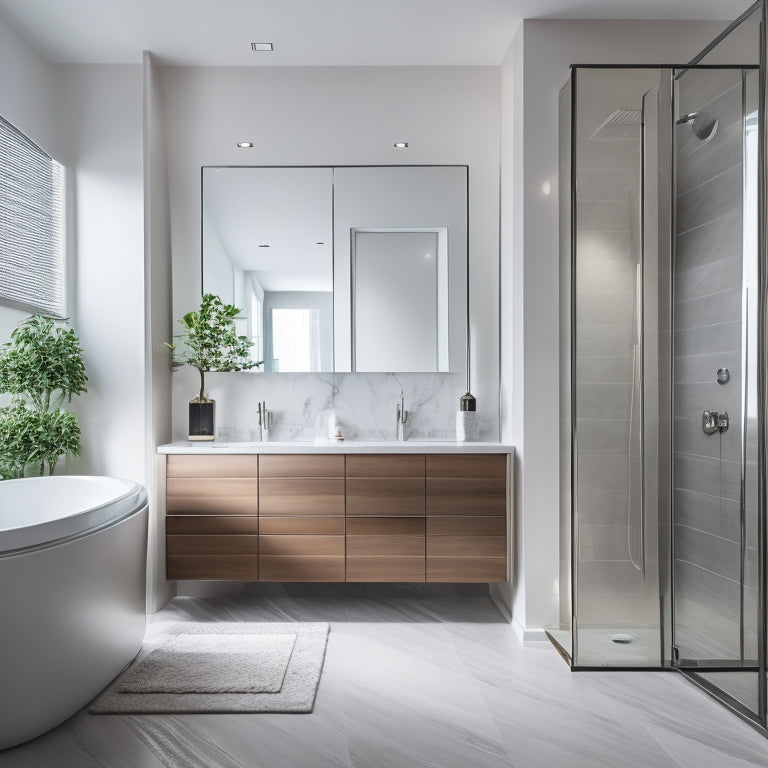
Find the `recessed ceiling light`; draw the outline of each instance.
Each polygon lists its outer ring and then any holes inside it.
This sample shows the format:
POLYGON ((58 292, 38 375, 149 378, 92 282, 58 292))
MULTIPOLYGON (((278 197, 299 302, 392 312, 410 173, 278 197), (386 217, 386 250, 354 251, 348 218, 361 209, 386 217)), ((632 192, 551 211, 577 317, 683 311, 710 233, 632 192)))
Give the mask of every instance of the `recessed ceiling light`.
POLYGON ((240 141, 242 142, 237 142, 237 147, 240 148, 251 148, 255 145, 251 142, 247 141, 240 141))
POLYGON ((409 145, 408 142, 397 142, 392 145, 396 148, 408 148, 409 145))
POLYGON ((251 50, 255 52, 273 52, 274 48, 273 43, 269 42, 251 42, 251 50))

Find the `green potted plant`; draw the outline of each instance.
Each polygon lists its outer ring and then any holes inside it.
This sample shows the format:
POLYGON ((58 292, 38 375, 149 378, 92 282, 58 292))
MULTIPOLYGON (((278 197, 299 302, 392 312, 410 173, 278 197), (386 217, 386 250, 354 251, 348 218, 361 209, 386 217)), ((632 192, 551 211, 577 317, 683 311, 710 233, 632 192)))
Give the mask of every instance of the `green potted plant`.
POLYGON ((248 338, 237 334, 234 320, 241 311, 233 305, 226 304, 216 295, 204 294, 199 310, 187 313, 179 321, 184 327, 184 332, 176 338, 181 339, 179 344, 166 343, 174 352, 174 366, 188 365, 197 369, 200 375, 200 387, 198 395, 189 402, 189 440, 202 441, 214 439, 214 416, 215 402, 207 397, 205 391, 205 373, 247 370, 262 365, 250 359, 250 348, 254 345, 248 338))
POLYGON ((76 414, 61 408, 73 396, 85 392, 87 380, 82 350, 77 337, 66 321, 35 313, 11 332, 11 340, 0 347, 0 393, 11 394, 10 404, 0 408, 0 477, 4 479, 22 477, 32 465, 41 475, 52 474, 60 456, 74 456, 80 454, 80 430, 76 414))

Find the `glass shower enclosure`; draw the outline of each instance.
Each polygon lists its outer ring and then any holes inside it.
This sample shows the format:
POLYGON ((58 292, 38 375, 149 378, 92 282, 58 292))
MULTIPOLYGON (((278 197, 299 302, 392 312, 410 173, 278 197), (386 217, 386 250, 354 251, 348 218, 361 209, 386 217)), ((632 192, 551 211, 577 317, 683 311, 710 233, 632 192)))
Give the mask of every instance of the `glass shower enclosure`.
POLYGON ((690 64, 678 67, 574 66, 560 97, 561 291, 561 512, 560 623, 547 632, 574 669, 676 667, 742 715, 766 727, 764 526, 765 513, 765 309, 764 78, 764 3, 758 3, 690 64))

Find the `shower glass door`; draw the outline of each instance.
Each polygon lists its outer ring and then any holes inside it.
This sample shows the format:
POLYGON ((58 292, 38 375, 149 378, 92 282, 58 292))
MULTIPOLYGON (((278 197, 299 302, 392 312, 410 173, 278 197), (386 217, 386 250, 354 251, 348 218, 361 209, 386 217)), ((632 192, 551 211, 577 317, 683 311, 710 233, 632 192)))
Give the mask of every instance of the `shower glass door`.
POLYGON ((658 107, 665 91, 668 105, 671 71, 658 69, 575 67, 572 71, 572 230, 574 241, 571 253, 571 376, 573 592, 572 659, 573 667, 658 667, 661 663, 661 633, 658 540, 659 509, 658 498, 659 435, 658 422, 659 338, 657 312, 659 285, 659 218, 660 116, 669 112, 658 107))
POLYGON ((674 95, 674 184, 673 403, 673 617, 672 660, 744 714, 759 714, 759 664, 757 368, 758 248, 758 72, 755 68, 689 68, 676 73, 674 95))

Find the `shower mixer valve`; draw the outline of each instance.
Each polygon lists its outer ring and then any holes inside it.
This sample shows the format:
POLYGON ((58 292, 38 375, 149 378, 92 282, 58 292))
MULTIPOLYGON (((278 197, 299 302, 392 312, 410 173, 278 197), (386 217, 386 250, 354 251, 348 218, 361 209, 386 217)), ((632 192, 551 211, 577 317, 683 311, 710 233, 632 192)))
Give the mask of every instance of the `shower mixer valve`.
POLYGON ((718 432, 722 433, 727 431, 729 427, 729 417, 727 412, 719 413, 717 411, 705 410, 702 416, 702 429, 705 434, 710 435, 718 432))

